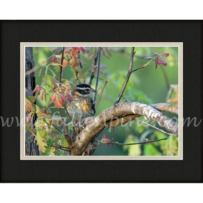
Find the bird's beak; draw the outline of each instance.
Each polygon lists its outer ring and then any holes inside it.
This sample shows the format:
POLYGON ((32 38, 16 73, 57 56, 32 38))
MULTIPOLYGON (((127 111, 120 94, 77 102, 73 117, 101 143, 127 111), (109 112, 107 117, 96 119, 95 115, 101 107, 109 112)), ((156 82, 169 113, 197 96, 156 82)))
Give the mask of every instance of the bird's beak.
POLYGON ((97 91, 92 88, 90 92, 91 93, 95 93, 97 91))

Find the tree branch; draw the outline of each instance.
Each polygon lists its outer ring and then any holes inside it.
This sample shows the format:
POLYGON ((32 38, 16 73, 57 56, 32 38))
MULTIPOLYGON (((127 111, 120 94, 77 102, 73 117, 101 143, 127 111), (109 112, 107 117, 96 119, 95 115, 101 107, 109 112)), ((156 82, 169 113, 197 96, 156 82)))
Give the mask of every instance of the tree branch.
POLYGON ((96 91, 94 95, 94 103, 96 103, 97 92, 99 80, 100 69, 100 65, 101 53, 101 47, 99 47, 98 50, 98 60, 97 73, 96 84, 95 91, 96 91))
MULTIPOLYGON (((80 66, 83 80, 83 83, 85 83, 85 79, 82 66, 82 63, 79 61, 80 66)), ((80 51, 78 51, 78 57, 80 60, 80 51)))
POLYGON ((101 92, 99 99, 97 103, 96 108, 96 110, 100 101, 105 87, 108 82, 109 81, 106 81, 101 92))
MULTIPOLYGON (((98 50, 96 55, 96 46, 95 48, 95 55, 93 67, 96 66, 98 57, 98 50)), ((90 85, 91 86, 93 78, 94 78, 94 72, 92 72, 90 76, 89 86, 90 85)))
POLYGON ((60 73, 60 81, 59 79, 61 85, 62 82, 62 71, 63 67, 61 66, 63 66, 64 54, 65 47, 63 47, 62 50, 62 56, 61 60, 60 73))
POLYGON ((164 111, 174 113, 172 114, 177 114, 178 116, 178 106, 169 104, 167 103, 160 103, 156 104, 152 104, 151 106, 160 111, 164 111))
POLYGON ((147 123, 135 118, 134 120, 142 123, 145 125, 147 125, 161 132, 170 136, 174 134, 170 133, 169 133, 162 130, 148 123, 147 123))
POLYGON ((128 73, 126 77, 121 90, 118 97, 115 102, 114 105, 114 106, 118 103, 119 103, 120 100, 123 95, 124 91, 129 80, 130 76, 132 72, 133 64, 134 51, 134 47, 132 47, 131 54, 130 63, 128 73))
POLYGON ((157 123, 168 131, 174 134, 178 134, 178 123, 177 123, 170 119, 162 113, 154 108, 152 106, 135 102, 127 102, 125 103, 120 103, 115 106, 105 110, 101 112, 98 116, 94 117, 90 117, 83 119, 82 123, 83 123, 87 124, 85 128, 77 135, 76 140, 71 151, 71 155, 79 155, 83 153, 89 143, 94 137, 97 134, 106 126, 110 123, 108 122, 111 121, 115 118, 123 117, 125 118, 120 118, 126 121, 127 119, 123 116, 130 116, 131 119, 133 114, 136 117, 140 116, 144 116, 152 120, 157 123))
POLYGON ((159 141, 167 140, 169 138, 165 138, 156 140, 142 142, 132 143, 126 143, 112 142, 105 142, 95 139, 96 142, 103 144, 114 144, 123 146, 130 145, 145 144, 153 143, 159 141))

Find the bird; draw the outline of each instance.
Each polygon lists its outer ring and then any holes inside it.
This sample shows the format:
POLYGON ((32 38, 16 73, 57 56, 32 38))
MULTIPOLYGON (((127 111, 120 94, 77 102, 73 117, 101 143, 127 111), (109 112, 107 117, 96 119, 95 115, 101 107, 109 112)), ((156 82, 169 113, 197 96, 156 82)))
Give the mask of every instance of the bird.
POLYGON ((84 83, 80 83, 82 84, 79 84, 71 91, 73 99, 72 102, 68 101, 67 102, 66 107, 69 114, 71 118, 74 122, 79 122, 77 121, 84 119, 82 118, 90 117, 95 115, 95 105, 91 97, 91 93, 95 93, 96 91, 89 85, 84 83))

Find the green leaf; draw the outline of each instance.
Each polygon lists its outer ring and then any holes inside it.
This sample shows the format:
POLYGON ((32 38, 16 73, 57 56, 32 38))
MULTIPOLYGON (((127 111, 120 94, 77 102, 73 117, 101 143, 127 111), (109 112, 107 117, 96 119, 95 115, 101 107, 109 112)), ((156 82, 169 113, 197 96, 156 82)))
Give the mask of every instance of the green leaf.
MULTIPOLYGON (((124 145, 123 148, 124 151, 128 150, 128 155, 131 156, 137 156, 141 155, 141 148, 139 144, 137 145, 124 145)), ((132 143, 136 143, 137 141, 135 139, 132 135, 129 135, 124 142, 124 143, 128 144, 127 143, 129 144, 132 143)))
POLYGON ((35 96, 28 96, 27 98, 32 102, 34 103, 35 101, 35 96))
POLYGON ((48 69, 52 72, 54 79, 56 76, 56 75, 52 69, 50 68, 48 69))
POLYGON ((49 63, 49 65, 56 66, 61 66, 61 64, 52 62, 53 63, 49 63))
POLYGON ((178 138, 175 136, 173 135, 172 134, 166 142, 166 144, 164 150, 165 154, 171 156, 178 155, 178 138))
POLYGON ((144 155, 147 156, 160 156, 163 154, 157 150, 159 149, 156 149, 156 147, 152 145, 154 144, 145 144, 144 147, 144 155))

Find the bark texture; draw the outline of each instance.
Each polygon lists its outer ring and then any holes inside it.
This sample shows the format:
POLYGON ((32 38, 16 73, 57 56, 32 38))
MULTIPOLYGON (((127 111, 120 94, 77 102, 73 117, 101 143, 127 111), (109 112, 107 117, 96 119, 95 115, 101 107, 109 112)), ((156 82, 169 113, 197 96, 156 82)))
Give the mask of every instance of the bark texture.
POLYGON ((139 116, 144 116, 147 118, 152 120, 157 123, 168 131, 174 134, 178 134, 178 123, 175 122, 153 107, 149 105, 139 103, 135 102, 127 102, 123 103, 120 103, 115 105, 115 106, 105 110, 101 112, 98 116, 94 117, 84 118, 81 124, 85 124, 85 128, 78 134, 76 140, 73 145, 71 152, 71 155, 81 155, 86 148, 87 146, 97 133, 99 133, 105 126, 110 125, 115 126, 127 123, 128 122, 139 116))
POLYGON ((178 115, 178 106, 165 103, 160 103, 156 104, 150 105, 160 111, 164 111, 173 113, 178 115))
MULTIPOLYGON (((26 132, 25 147, 25 155, 29 156, 32 155, 39 155, 39 152, 38 147, 34 138, 35 137, 32 137, 30 132, 26 132)), ((32 47, 26 47, 25 50, 25 72, 29 71, 30 70, 34 67, 33 52, 32 47)), ((26 76, 25 81, 25 87, 28 89, 29 93, 33 91, 35 87, 35 79, 34 72, 26 76)), ((34 128, 33 122, 32 124, 32 128, 34 128)), ((27 116, 28 113, 27 112, 25 116, 27 116)), ((36 118, 32 120, 34 122, 36 118)), ((27 91, 26 94, 28 94, 27 91)))

